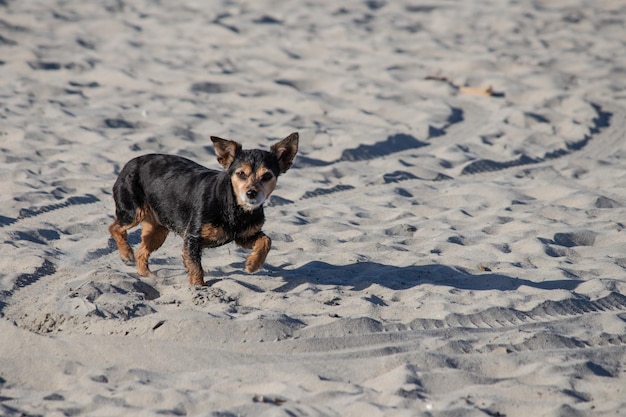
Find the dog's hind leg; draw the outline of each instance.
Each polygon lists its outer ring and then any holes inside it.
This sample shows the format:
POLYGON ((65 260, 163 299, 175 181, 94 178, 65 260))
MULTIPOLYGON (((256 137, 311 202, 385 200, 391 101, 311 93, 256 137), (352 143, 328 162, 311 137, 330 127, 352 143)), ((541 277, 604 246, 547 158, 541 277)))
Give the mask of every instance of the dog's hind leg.
POLYGON ((147 213, 142 224, 142 241, 136 253, 137 266, 139 275, 144 276, 153 276, 148 266, 148 262, 150 254, 159 248, 164 242, 168 234, 168 229, 158 223, 151 213, 147 213))
POLYGON ((118 217, 116 217, 112 224, 109 227, 109 231, 116 243, 122 260, 125 264, 130 265, 134 264, 134 256, 133 251, 128 242, 127 237, 127 230, 133 227, 138 223, 134 222, 129 225, 122 225, 119 221, 118 217))
POLYGON ((128 236, 127 231, 140 223, 145 216, 146 212, 142 198, 136 199, 143 194, 132 188, 132 184, 129 183, 131 176, 124 174, 125 170, 129 169, 127 164, 113 186, 113 197, 115 204, 115 218, 113 222, 109 227, 109 231, 116 243, 122 260, 125 264, 130 265, 134 264, 135 259, 133 251, 128 242, 128 236))

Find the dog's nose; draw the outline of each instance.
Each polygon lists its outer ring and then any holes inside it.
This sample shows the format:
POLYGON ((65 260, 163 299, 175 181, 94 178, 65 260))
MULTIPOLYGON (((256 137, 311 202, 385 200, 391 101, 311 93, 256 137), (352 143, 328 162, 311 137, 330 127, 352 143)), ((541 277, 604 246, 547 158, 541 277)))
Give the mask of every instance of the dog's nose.
POLYGON ((258 194, 259 193, 255 190, 251 190, 253 189, 246 191, 246 196, 251 199, 255 199, 258 194))

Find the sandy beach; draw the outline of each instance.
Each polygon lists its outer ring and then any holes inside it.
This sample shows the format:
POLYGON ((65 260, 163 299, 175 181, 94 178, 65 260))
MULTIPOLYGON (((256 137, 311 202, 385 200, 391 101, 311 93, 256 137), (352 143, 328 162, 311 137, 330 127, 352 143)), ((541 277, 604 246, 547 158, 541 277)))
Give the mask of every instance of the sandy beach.
MULTIPOLYGON (((494 0, 299 2, 261 1, 0 0, 0 415, 5 416, 447 416, 617 416, 626 408, 626 3, 615 0, 494 0), (265 206, 265 231, 274 243, 263 269, 250 275, 244 269, 247 251, 231 244, 203 252, 206 287, 190 287, 181 257, 182 238, 172 235, 151 258, 152 279, 123 263, 107 229, 115 214, 111 188, 123 165, 134 156, 156 152, 183 156, 219 170, 210 135, 237 140, 245 147, 265 149, 292 132, 300 132, 299 154, 265 206)), ((139 227, 129 235, 135 248, 141 239, 139 227)))

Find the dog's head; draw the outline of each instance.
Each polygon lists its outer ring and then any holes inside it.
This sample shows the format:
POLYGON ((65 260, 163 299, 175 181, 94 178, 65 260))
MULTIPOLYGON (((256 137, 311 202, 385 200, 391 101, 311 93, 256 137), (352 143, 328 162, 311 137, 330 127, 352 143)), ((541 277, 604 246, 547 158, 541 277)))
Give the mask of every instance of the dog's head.
POLYGON ((230 175, 232 186, 239 205, 245 209, 251 211, 261 206, 274 190, 279 175, 286 172, 291 166, 297 152, 299 137, 298 133, 294 133, 270 147, 270 151, 258 150, 243 150, 240 144, 236 142, 212 136, 211 139, 213 143, 218 161, 230 175))

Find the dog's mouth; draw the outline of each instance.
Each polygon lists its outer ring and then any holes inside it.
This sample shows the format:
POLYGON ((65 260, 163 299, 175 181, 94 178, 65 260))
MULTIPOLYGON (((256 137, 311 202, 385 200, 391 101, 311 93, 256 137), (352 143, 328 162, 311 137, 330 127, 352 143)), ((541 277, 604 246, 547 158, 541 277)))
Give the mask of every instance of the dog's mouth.
POLYGON ((264 203, 265 199, 265 193, 253 191, 255 192, 247 191, 249 192, 242 192, 239 199, 241 204, 245 209, 252 210, 256 209, 264 203))

